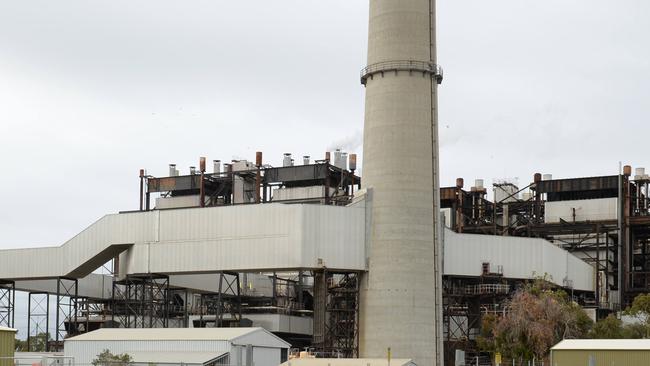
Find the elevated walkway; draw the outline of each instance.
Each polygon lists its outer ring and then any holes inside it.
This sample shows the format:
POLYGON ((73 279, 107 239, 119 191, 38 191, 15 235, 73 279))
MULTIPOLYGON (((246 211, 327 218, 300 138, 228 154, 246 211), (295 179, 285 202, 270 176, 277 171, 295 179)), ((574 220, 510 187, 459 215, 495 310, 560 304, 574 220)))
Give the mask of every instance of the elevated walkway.
POLYGON ((167 275, 213 273, 221 271, 280 271, 324 268, 359 271, 365 270, 365 212, 363 207, 351 208, 309 205, 264 204, 254 205, 185 209, 114 214, 105 216, 59 247, 5 250, 0 251, 0 279, 18 281, 62 278, 85 278, 100 266, 120 254, 120 275, 154 273, 167 275))
MULTIPOLYGON (((106 298, 110 285, 104 276, 92 274, 99 266, 120 254, 120 275, 158 274, 170 276, 170 285, 212 291, 215 283, 209 274, 221 271, 248 272, 273 272, 327 269, 342 271, 365 271, 367 264, 366 238, 368 226, 364 201, 348 207, 272 204, 183 209, 115 214, 105 216, 60 247, 7 250, 0 251, 0 279, 15 281, 17 289, 51 291, 55 278, 62 277, 79 279, 79 290, 85 297, 106 298)), ((444 275, 475 277, 481 276, 483 262, 502 269, 504 278, 529 279, 545 276, 558 285, 586 291, 594 291, 594 267, 546 240, 496 236, 457 234, 445 229, 444 275)))

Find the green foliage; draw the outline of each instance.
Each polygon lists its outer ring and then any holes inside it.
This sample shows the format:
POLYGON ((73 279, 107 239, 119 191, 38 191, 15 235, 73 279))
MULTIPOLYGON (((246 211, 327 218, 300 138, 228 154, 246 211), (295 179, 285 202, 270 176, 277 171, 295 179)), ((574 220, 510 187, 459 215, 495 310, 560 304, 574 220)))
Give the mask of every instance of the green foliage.
MULTIPOLYGON (((47 342, 52 340, 49 333, 40 333, 37 335, 31 337, 30 341, 32 348, 31 352, 46 352, 46 348, 47 342)), ((20 352, 29 352, 27 340, 23 340, 16 338, 15 341, 15 351, 20 352)))
POLYGON ((484 352, 495 353, 496 351, 496 345, 493 339, 493 335, 498 319, 496 315, 491 314, 483 315, 481 327, 481 332, 477 339, 477 344, 480 351, 484 352))
POLYGON ((641 294, 637 296, 634 300, 632 304, 625 312, 627 314, 635 317, 643 323, 643 329, 638 325, 628 330, 633 334, 631 335, 637 335, 639 331, 644 331, 643 338, 650 338, 650 293, 646 294, 641 294))
POLYGON ((631 306, 627 311, 630 315, 643 317, 647 321, 649 321, 648 316, 650 313, 650 293, 648 294, 641 294, 636 297, 633 302, 631 306))
POLYGON ((14 347, 16 352, 26 352, 28 351, 27 346, 27 341, 16 338, 15 341, 15 347, 14 347))
POLYGON ((116 355, 112 354, 109 350, 105 349, 103 352, 98 355, 96 359, 92 361, 92 366, 127 366, 133 361, 130 355, 126 354, 122 354, 116 355))
POLYGON ((644 323, 638 323, 626 325, 614 315, 610 315, 605 319, 601 320, 595 324, 589 333, 589 337, 595 339, 642 339, 647 337, 648 331, 648 325, 644 323))
POLYGON ((636 323, 637 324, 633 324, 627 325, 623 327, 623 339, 646 339, 649 332, 648 325, 636 323))
POLYGON ((584 338, 592 327, 592 321, 580 306, 572 302, 564 291, 552 290, 545 278, 541 278, 517 292, 507 304, 507 315, 494 320, 488 319, 478 341, 481 349, 485 351, 500 352, 507 358, 516 359, 542 359, 548 355, 551 347, 563 339, 584 338))
POLYGON ((589 338, 598 339, 625 339, 624 328, 622 321, 613 315, 609 315, 608 317, 596 323, 593 327, 589 333, 589 338))

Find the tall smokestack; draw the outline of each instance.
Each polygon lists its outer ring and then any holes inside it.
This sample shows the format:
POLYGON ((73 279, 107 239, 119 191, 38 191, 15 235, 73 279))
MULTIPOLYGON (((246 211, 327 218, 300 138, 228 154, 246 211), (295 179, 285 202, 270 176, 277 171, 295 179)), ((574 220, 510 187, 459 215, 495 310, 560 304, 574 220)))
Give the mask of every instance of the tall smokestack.
POLYGON ((436 64, 435 11, 435 0, 370 0, 370 11, 368 65, 363 71, 361 81, 366 87, 366 101, 364 139, 363 185, 369 189, 372 205, 369 268, 363 279, 360 306, 360 357, 384 358, 389 347, 394 358, 412 358, 420 366, 442 365, 442 318, 441 267, 439 231, 438 135, 437 122, 437 86, 443 77, 436 64))

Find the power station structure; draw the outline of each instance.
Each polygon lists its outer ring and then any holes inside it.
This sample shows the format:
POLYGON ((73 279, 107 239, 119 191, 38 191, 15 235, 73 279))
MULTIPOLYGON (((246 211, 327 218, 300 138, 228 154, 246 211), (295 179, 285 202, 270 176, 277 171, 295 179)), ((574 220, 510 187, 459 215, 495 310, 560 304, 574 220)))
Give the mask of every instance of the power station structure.
MULTIPOLYGON (((4 280, 0 298, 0 316, 3 326, 15 326, 15 291, 28 291, 28 339, 34 351, 43 333, 50 333, 49 351, 60 349, 64 338, 101 328, 212 327, 263 327, 300 349, 307 347, 321 357, 357 357, 361 355, 361 331, 364 320, 363 293, 371 256, 373 190, 365 188, 356 172, 356 157, 337 150, 316 161, 304 156, 297 165, 291 155, 285 153, 283 167, 265 165, 259 152, 255 162, 235 161, 225 164, 214 160, 212 172, 206 170, 206 159, 183 175, 171 164, 168 176, 156 177, 140 174, 139 210, 106 215, 60 247, 0 251, 0 277, 4 280), (109 273, 97 273, 103 266, 110 269, 109 273)), ((445 347, 445 364, 453 364, 458 350, 469 359, 480 355, 474 344, 483 314, 502 310, 501 305, 522 283, 543 276, 555 286, 564 288, 586 307, 594 307, 598 276, 593 265, 548 239, 503 234, 503 216, 489 208, 498 206, 487 199, 484 188, 465 191, 461 187, 441 188, 442 221, 440 226, 442 278, 440 330, 445 347), (461 221, 454 221, 456 202, 472 192, 484 195, 472 211, 497 219, 497 233, 471 234, 470 211, 463 211, 461 221)), ((396 285, 391 301, 413 305, 417 298, 396 285)), ((516 190, 510 205, 524 204, 516 190)), ((399 262, 405 272, 413 265, 408 262, 399 262)), ((542 205, 550 198, 542 196, 542 205)))
POLYGON ((364 133, 364 179, 363 184, 371 198, 367 221, 371 225, 368 240, 368 266, 362 277, 361 289, 360 352, 363 357, 384 357, 389 347, 396 358, 413 358, 418 365, 428 366, 439 365, 442 361, 442 322, 441 261, 439 206, 437 85, 442 82, 442 70, 436 63, 435 0, 375 0, 370 2, 370 18, 368 48, 368 66, 363 70, 361 79, 366 88, 366 103, 364 133))
POLYGON ((650 288, 648 178, 643 171, 632 180, 629 167, 622 174, 605 177, 558 180, 536 175, 532 184, 522 189, 512 182, 496 182, 491 202, 481 180, 469 191, 460 179, 454 187, 439 188, 437 112, 437 88, 444 78, 435 54, 435 0, 370 0, 368 66, 361 71, 361 82, 366 88, 363 179, 357 174, 357 156, 337 149, 315 160, 308 156, 297 159, 287 152, 280 167, 266 164, 260 151, 254 159, 225 162, 200 158, 198 166, 181 173, 176 165, 170 163, 168 175, 155 177, 141 170, 138 209, 104 216, 59 247, 1 250, 0 255, 0 326, 16 326, 16 291, 27 291, 28 345, 31 351, 43 343, 48 350, 60 349, 65 338, 101 328, 150 328, 263 327, 298 348, 309 348, 320 357, 385 358, 389 350, 393 357, 411 359, 419 366, 453 365, 457 358, 482 357, 475 344, 483 314, 504 311, 503 302, 524 282, 540 278, 571 293, 575 300, 602 316, 628 302, 636 292, 650 288))

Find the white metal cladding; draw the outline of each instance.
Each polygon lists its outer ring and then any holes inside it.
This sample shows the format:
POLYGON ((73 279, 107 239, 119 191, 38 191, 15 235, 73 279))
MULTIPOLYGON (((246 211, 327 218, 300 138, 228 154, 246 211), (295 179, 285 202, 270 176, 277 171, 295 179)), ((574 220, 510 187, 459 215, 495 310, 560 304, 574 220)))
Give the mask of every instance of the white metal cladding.
POLYGON ((255 327, 261 327, 270 331, 275 332, 289 333, 311 335, 313 334, 313 318, 309 317, 284 315, 285 314, 246 314, 246 318, 250 319, 255 327))
POLYGON ((617 220, 618 198, 605 198, 603 199, 583 200, 548 202, 545 203, 545 222, 552 223, 560 222, 560 219, 571 222, 574 220, 574 212, 575 214, 575 221, 579 222, 584 221, 617 220))
POLYGON ((55 278, 61 276, 68 276, 76 271, 77 277, 84 277, 117 254, 114 248, 140 241, 153 240, 155 212, 119 214, 105 216, 68 241, 60 247, 6 250, 0 251, 0 278, 7 279, 24 279, 55 278))
POLYGON ((364 248, 365 236, 364 226, 365 214, 363 209, 325 206, 272 204, 209 209, 161 211, 159 220, 160 232, 159 242, 139 243, 122 256, 123 270, 129 273, 201 273, 220 269, 242 271, 279 269, 318 268, 321 264, 333 269, 365 270, 364 248))
MULTIPOLYGON (((78 294, 81 296, 96 299, 107 299, 111 298, 112 292, 112 283, 113 279, 111 276, 93 273, 78 280, 78 294)), ((16 290, 35 292, 46 292, 52 294, 56 294, 57 288, 57 281, 54 279, 47 279, 43 280, 16 281, 16 290)))
POLYGON ((303 205, 267 204, 128 213, 105 216, 59 248, 24 249, 0 251, 0 279, 37 279, 67 276, 80 278, 87 275, 121 251, 128 248, 121 256, 121 274, 134 273, 151 273, 186 274, 230 270, 239 271, 317 268, 324 264, 333 269, 365 270, 364 248, 365 236, 365 210, 355 208, 303 205))
POLYGON ((106 349, 115 354, 127 353, 130 351, 136 352, 140 351, 155 352, 231 352, 231 345, 230 341, 224 341, 204 340, 206 341, 192 340, 162 341, 158 340, 124 341, 117 340, 111 341, 81 341, 65 340, 64 352, 66 357, 74 357, 75 364, 80 365, 90 365, 100 352, 106 349))
POLYGON ((503 266, 503 277, 518 279, 531 279, 546 275, 550 276, 553 283, 562 286, 568 286, 566 280, 570 280, 574 289, 588 291, 594 291, 595 281, 595 273, 593 267, 572 254, 542 239, 537 239, 465 234, 458 234, 446 229, 444 247, 444 275, 471 276, 480 276, 482 271, 482 263, 489 262, 492 271, 496 271, 497 266, 503 266))
POLYGON ((232 340, 232 343, 236 345, 253 345, 257 347, 278 348, 289 348, 292 346, 290 344, 278 337, 273 334, 267 330, 262 328, 258 328, 253 331, 247 333, 237 337, 232 340))
POLYGON ((253 347, 253 366, 277 366, 281 364, 281 353, 278 349, 261 347, 253 347))

